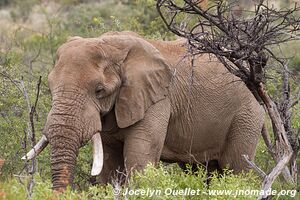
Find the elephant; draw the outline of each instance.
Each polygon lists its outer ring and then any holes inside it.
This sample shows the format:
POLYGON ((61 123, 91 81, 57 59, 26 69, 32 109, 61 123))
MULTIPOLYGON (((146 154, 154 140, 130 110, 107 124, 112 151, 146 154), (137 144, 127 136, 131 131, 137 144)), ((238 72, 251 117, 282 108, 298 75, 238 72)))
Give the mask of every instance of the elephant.
POLYGON ((148 163, 156 164, 160 161, 172 163, 188 163, 195 164, 213 161, 222 169, 227 168, 231 169, 236 173, 249 170, 249 166, 242 156, 247 154, 252 161, 255 155, 255 151, 264 122, 264 110, 241 79, 230 73, 226 68, 215 56, 208 54, 191 56, 187 53, 188 45, 186 39, 179 39, 172 41, 163 41, 146 39, 133 32, 107 32, 96 38, 71 37, 68 41, 58 48, 55 64, 48 77, 48 83, 52 98, 52 107, 49 113, 39 143, 22 158, 28 160, 34 158, 50 143, 51 167, 53 189, 57 191, 64 191, 66 187, 73 184, 74 172, 79 148, 91 140, 93 144, 93 161, 91 175, 95 176, 99 175, 102 183, 108 183, 111 179, 111 174, 120 169, 128 173, 143 170, 148 163))

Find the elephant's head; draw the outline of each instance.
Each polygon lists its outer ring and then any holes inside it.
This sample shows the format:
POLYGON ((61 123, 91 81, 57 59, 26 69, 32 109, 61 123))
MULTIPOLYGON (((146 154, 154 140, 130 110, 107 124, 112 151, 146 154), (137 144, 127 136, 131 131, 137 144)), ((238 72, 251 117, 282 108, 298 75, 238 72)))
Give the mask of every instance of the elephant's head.
POLYGON ((64 190, 68 185, 72 184, 77 155, 79 148, 92 138, 93 142, 93 159, 92 175, 96 175, 100 174, 103 164, 103 151, 100 134, 102 129, 101 119, 108 113, 113 111, 119 128, 125 128, 134 124, 143 118, 146 111, 151 105, 165 97, 167 93, 167 89, 170 79, 170 71, 164 59, 158 50, 147 41, 132 33, 122 32, 124 33, 107 33, 98 38, 88 38, 74 37, 60 47, 57 52, 57 58, 56 63, 48 78, 50 88, 52 97, 52 107, 47 119, 41 140, 36 145, 23 159, 30 159, 37 155, 49 143, 51 147, 51 164, 53 188, 56 190, 64 190))

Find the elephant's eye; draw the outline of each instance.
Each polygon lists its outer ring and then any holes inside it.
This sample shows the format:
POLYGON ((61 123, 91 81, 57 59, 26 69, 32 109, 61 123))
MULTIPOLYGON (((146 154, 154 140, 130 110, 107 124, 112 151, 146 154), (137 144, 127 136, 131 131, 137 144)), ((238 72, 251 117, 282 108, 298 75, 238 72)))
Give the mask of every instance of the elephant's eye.
POLYGON ((96 90, 95 94, 96 92, 96 98, 100 99, 101 98, 106 96, 106 94, 105 90, 103 86, 97 86, 96 90))

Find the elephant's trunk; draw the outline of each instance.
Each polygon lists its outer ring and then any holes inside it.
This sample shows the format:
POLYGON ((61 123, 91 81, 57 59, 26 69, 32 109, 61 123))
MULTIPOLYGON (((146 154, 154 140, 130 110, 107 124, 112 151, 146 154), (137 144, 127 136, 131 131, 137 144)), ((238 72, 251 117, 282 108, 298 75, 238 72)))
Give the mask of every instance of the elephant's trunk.
POLYGON ((92 139, 94 148, 93 150, 94 156, 92 175, 98 175, 101 171, 103 164, 103 155, 101 139, 99 132, 101 131, 101 127, 100 114, 84 94, 74 94, 65 90, 64 92, 57 92, 53 99, 53 106, 48 116, 46 127, 47 135, 51 148, 51 165, 53 189, 56 190, 61 191, 66 189, 66 187, 73 184, 74 172, 77 157, 79 149, 87 140, 92 139))
POLYGON ((53 189, 58 191, 62 191, 66 189, 66 187, 73 184, 74 172, 76 162, 77 154, 78 156, 79 144, 73 139, 67 138, 68 134, 66 132, 63 137, 59 136, 55 136, 51 138, 51 143, 50 141, 51 149, 51 163, 52 177, 53 189))
POLYGON ((75 165, 76 161, 76 152, 70 152, 67 154, 73 154, 68 156, 62 155, 53 155, 51 160, 52 176, 53 189, 59 191, 63 191, 67 188, 66 187, 73 184, 74 172, 75 165))
POLYGON ((51 149, 51 163, 52 179, 53 189, 59 191, 65 190, 67 186, 72 186, 73 182, 75 165, 78 153, 84 139, 83 136, 86 131, 86 125, 82 117, 82 113, 84 102, 79 94, 75 95, 74 93, 67 91, 63 92, 56 92, 57 96, 53 96, 53 105, 51 110, 48 116, 47 121, 45 128, 45 133, 49 141, 51 149), (77 97, 76 100, 73 96, 77 97))

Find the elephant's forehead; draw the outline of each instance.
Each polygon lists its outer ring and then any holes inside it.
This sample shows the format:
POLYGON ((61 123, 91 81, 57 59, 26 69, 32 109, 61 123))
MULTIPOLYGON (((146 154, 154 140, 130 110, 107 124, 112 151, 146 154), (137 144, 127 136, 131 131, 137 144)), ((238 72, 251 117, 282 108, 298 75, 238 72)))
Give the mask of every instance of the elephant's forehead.
POLYGON ((55 65, 51 72, 51 79, 57 79, 61 77, 70 77, 79 81, 85 80, 84 77, 89 77, 91 78, 97 76, 98 78, 101 66, 106 66, 107 60, 103 58, 96 41, 91 41, 86 39, 80 38, 66 43, 61 46, 58 51, 57 58, 55 65))
POLYGON ((70 62, 73 61, 77 61, 82 62, 87 61, 91 62, 94 59, 100 59, 102 56, 101 49, 102 49, 98 42, 94 39, 94 40, 89 38, 87 39, 80 38, 66 43, 61 46, 57 51, 57 55, 59 59, 63 59, 70 62))

